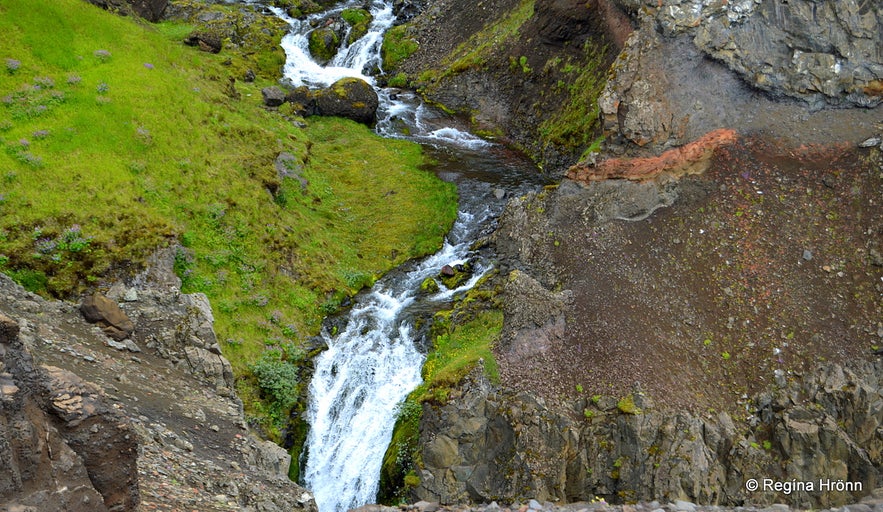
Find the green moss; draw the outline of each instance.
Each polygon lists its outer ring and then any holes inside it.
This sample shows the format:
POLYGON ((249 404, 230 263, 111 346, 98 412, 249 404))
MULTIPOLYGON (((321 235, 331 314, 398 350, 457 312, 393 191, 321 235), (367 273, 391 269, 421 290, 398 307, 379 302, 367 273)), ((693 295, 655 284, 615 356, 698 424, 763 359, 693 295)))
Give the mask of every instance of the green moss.
POLYGON ((495 309, 476 313, 474 317, 463 323, 455 325, 447 331, 435 336, 432 350, 428 355, 422 371, 424 382, 418 389, 417 396, 422 400, 438 396, 438 391, 458 384, 480 361, 489 380, 499 382, 499 371, 492 351, 493 347, 499 339, 502 328, 503 316, 502 311, 495 309))
POLYGON ((419 427, 423 411, 421 405, 412 394, 400 407, 392 438, 382 463, 378 497, 380 503, 394 505, 406 500, 408 491, 419 484, 419 478, 414 471, 415 467, 421 463, 421 459, 418 445, 419 437, 419 427))
POLYGON ((348 44, 351 44, 362 37, 367 34, 370 23, 374 20, 370 12, 364 9, 351 9, 344 9, 341 13, 341 18, 352 27, 347 40, 348 44))
POLYGON ((313 58, 321 62, 326 62, 331 60, 337 52, 341 42, 340 38, 336 32, 330 28, 317 28, 310 32, 308 38, 308 49, 313 58))
POLYGON ((406 24, 392 27, 385 33, 381 49, 382 64, 383 68, 386 72, 390 72, 394 71, 398 64, 414 53, 419 49, 419 43, 409 34, 409 26, 406 24))
POLYGON ((623 398, 617 403, 617 407, 621 413, 626 414, 634 415, 641 414, 642 410, 637 406, 634 400, 634 396, 630 394, 623 398))
POLYGON ((579 149, 588 146, 583 152, 583 157, 598 149, 603 140, 599 135, 599 114, 598 99, 605 85, 604 66, 606 59, 606 49, 597 47, 590 42, 584 47, 585 61, 581 67, 570 70, 578 75, 573 81, 566 85, 569 98, 564 108, 539 125, 539 133, 544 145, 554 145, 574 149, 579 149))

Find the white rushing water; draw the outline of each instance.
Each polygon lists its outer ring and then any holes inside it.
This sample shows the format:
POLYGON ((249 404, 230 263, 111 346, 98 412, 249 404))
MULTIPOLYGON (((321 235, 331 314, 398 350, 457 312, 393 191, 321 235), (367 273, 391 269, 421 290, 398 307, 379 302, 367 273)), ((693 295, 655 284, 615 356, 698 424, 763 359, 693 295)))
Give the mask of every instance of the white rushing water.
MULTIPOLYGON (((421 262, 408 272, 378 281, 371 292, 358 297, 343 331, 335 336, 323 333, 328 349, 314 360, 315 370, 309 389, 307 416, 310 428, 305 447, 307 459, 303 474, 305 484, 314 494, 320 512, 340 512, 376 501, 383 456, 390 442, 399 404, 421 383, 421 369, 424 357, 415 346, 408 307, 416 301, 420 284, 428 277, 437 275, 443 266, 464 263, 469 255, 469 243, 492 213, 486 206, 478 213, 461 213, 441 251, 421 262)), ((346 2, 325 13, 295 20, 276 7, 270 10, 290 24, 290 33, 281 41, 288 58, 284 70, 285 78, 294 85, 327 86, 343 77, 359 77, 374 85, 373 78, 365 74, 367 70, 380 67, 380 48, 383 33, 394 21, 391 2, 374 0, 369 4, 374 19, 367 35, 345 48, 326 66, 319 65, 309 57, 308 34, 315 24, 346 8, 364 6, 361 1, 346 2)), ((464 148, 478 148, 489 144, 463 130, 443 125, 444 121, 426 109, 413 94, 403 91, 378 90, 380 101, 378 132, 387 136, 401 137, 395 125, 406 126, 411 139, 431 143, 449 144, 464 148)), ((469 281, 456 290, 443 289, 433 296, 419 300, 442 301, 474 285, 485 271, 479 264, 469 281)))
MULTIPOLYGON (((398 406, 421 381, 420 372, 424 358, 414 345, 406 310, 414 303, 421 281, 436 274, 443 265, 462 263, 468 254, 468 236, 459 237, 482 220, 461 211, 455 227, 441 251, 421 262, 406 274, 380 280, 369 294, 361 296, 351 311, 346 328, 336 336, 324 335, 329 348, 314 360, 315 372, 310 385, 310 401, 307 413, 311 428, 307 439, 308 461, 305 472, 305 483, 313 491, 320 512, 340 512, 376 501, 382 458, 391 439, 398 406)), ((459 290, 443 290, 428 299, 437 301, 447 299, 455 293, 471 287, 483 275, 480 267, 459 290)))

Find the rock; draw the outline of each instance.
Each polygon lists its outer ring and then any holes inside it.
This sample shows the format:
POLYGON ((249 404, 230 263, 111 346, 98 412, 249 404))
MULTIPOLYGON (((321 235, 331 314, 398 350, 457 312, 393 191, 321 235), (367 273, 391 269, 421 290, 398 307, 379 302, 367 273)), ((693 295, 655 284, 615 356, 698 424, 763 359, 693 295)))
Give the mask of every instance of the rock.
POLYGON ((157 22, 161 21, 168 5, 168 0, 87 0, 92 4, 107 10, 125 13, 133 12, 139 16, 151 22, 157 22))
POLYGON ((883 29, 883 12, 879 8, 865 9, 859 3, 831 0, 793 0, 785 5, 770 1, 721 4, 703 4, 697 9, 660 9, 657 18, 663 26, 674 32, 690 31, 695 34, 695 45, 710 55, 724 62, 747 81, 758 88, 815 102, 873 107, 883 101, 883 45, 879 45, 879 35, 883 29), (677 21, 674 13, 691 13, 686 20, 677 21), (834 27, 829 23, 830 19, 843 20, 834 27))
POLYGON ((595 166, 575 165, 569 169, 566 176, 570 179, 583 183, 591 181, 611 179, 626 179, 634 181, 644 181, 663 176, 677 178, 687 175, 702 174, 710 164, 712 155, 717 148, 735 141, 736 137, 735 131, 728 129, 717 129, 694 141, 681 147, 666 151, 657 157, 632 158, 628 159, 610 158, 595 166))
POLYGON ((347 118, 368 125, 373 125, 376 120, 376 112, 379 104, 379 100, 376 93, 370 84, 361 79, 349 77, 339 80, 326 89, 321 90, 315 93, 316 105, 319 114, 325 116, 334 116, 347 118))
POLYGON ((188 45, 197 47, 203 51, 216 54, 222 50, 223 46, 221 38, 214 34, 206 32, 201 32, 197 31, 192 33, 184 39, 184 43, 188 45))
POLYGON ((325 65, 335 56, 340 46, 341 40, 339 32, 330 27, 324 27, 315 29, 309 33, 308 40, 308 46, 310 54, 320 65, 325 65))
POLYGON ((283 104, 286 98, 286 94, 278 86, 269 86, 271 87, 266 87, 261 90, 264 105, 271 107, 277 107, 283 104))
POLYGON ((686 512, 695 512, 696 506, 694 503, 682 500, 676 500, 673 504, 676 510, 686 512))
POLYGON ((278 178, 280 182, 287 178, 293 179, 298 181, 302 192, 306 192, 309 182, 302 175, 304 168, 304 164, 302 160, 287 152, 282 152, 277 157, 274 163, 278 178))
POLYGON ((802 255, 802 259, 806 261, 811 261, 813 258, 813 254, 811 250, 805 249, 802 255))
POLYGON ((854 503, 878 484, 874 462, 883 451, 883 443, 877 433, 883 422, 883 361, 859 362, 847 368, 836 365, 823 366, 800 382, 789 382, 786 389, 753 397, 750 409, 759 411, 758 420, 743 433, 726 413, 700 418, 678 411, 647 411, 638 415, 620 413, 615 407, 595 410, 598 422, 575 422, 571 410, 549 406, 526 393, 495 390, 481 378, 469 377, 457 396, 446 404, 425 407, 419 445, 424 448, 423 472, 414 496, 424 500, 437 499, 444 503, 487 502, 493 499, 513 500, 522 495, 537 496, 524 510, 549 509, 537 506, 541 500, 590 500, 603 489, 631 489, 630 499, 641 501, 658 496, 682 496, 666 509, 690 512, 700 509, 694 503, 716 503, 726 506, 740 506, 748 497, 742 487, 743 476, 761 467, 772 468, 777 460, 785 461, 782 474, 799 481, 817 481, 821 479, 863 480, 864 491, 853 493, 820 493, 813 495, 750 494, 752 504, 763 505, 786 498, 792 508, 809 504, 817 509, 854 503), (769 450, 753 447, 746 441, 756 434, 773 435, 769 450), (811 403, 797 402, 796 396, 806 397, 811 403))
POLYGON ((118 304, 96 291, 94 294, 85 298, 80 305, 80 310, 86 320, 91 323, 96 323, 104 331, 106 335, 118 341, 122 340, 129 336, 134 330, 134 324, 118 304))
POLYGON ((134 510, 139 502, 136 461, 137 445, 128 420, 105 404, 100 388, 81 379, 71 372, 55 367, 35 367, 30 354, 18 337, 18 327, 15 321, 0 313, 0 375, 0 460, 12 463, 0 465, 0 501, 5 505, 4 510, 67 510, 85 508, 96 510, 134 510))
POLYGON ((316 102, 315 94, 306 86, 299 86, 289 91, 286 95, 286 101, 290 103, 298 115, 305 117, 319 114, 316 102))
POLYGON ((877 146, 880 146, 883 141, 880 137, 873 137, 865 140, 859 144, 859 147, 864 148, 869 148, 877 146))
POLYGON ((430 294, 435 293, 439 291, 439 285, 432 277, 428 277, 421 282, 420 288, 421 292, 430 294))

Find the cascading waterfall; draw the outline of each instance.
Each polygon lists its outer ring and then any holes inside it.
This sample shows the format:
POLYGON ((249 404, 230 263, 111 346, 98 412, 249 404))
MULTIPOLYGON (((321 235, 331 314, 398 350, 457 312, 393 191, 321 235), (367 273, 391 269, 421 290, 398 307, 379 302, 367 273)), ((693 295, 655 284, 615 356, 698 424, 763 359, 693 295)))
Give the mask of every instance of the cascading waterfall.
MULTIPOLYGON (((315 359, 315 372, 310 385, 310 403, 307 413, 311 428, 307 441, 308 457, 305 480, 322 512, 339 512, 375 501, 383 455, 390 441, 399 403, 421 383, 420 370, 424 359, 412 341, 407 309, 414 303, 421 281, 436 274, 443 264, 463 263, 468 252, 468 237, 454 243, 450 235, 442 250, 422 262, 404 275, 381 279, 370 293, 361 297, 351 311, 346 328, 335 337, 324 335, 328 349, 315 359)), ((460 289, 442 291, 428 299, 437 301, 448 299, 456 292, 471 288, 484 272, 481 266, 460 289)), ((473 215, 461 212, 453 234, 466 232, 468 227, 482 222, 473 215)))
MULTIPOLYGON (((383 456, 390 441, 399 405, 421 382, 421 369, 424 357, 417 349, 412 338, 411 311, 419 301, 447 301, 458 292, 471 288, 487 270, 487 265, 478 262, 469 281, 456 290, 443 289, 430 297, 419 297, 418 290, 424 279, 436 275, 443 266, 464 263, 470 256, 469 245, 498 213, 502 205, 499 194, 493 192, 490 183, 500 184, 504 173, 522 174, 525 170, 524 164, 502 164, 496 159, 488 166, 486 150, 490 143, 449 125, 453 121, 429 110, 410 92, 377 89, 380 100, 377 131, 384 136, 401 137, 401 126, 407 126, 408 138, 421 142, 457 148, 457 153, 470 153, 477 164, 447 174, 453 179, 460 177, 461 211, 441 250, 403 273, 397 272, 378 281, 371 292, 358 296, 343 331, 334 336, 323 334, 328 349, 315 359, 315 372, 309 388, 310 400, 306 413, 311 428, 305 446, 307 462, 303 472, 305 484, 313 491, 320 512, 342 512, 376 500, 383 456), (486 168, 470 178, 464 176, 475 171, 473 167, 486 168), (474 200, 462 202, 464 188, 474 200)), ((369 7, 374 19, 366 35, 340 51, 328 66, 321 66, 309 57, 308 35, 313 23, 339 13, 345 8, 364 6, 363 0, 347 1, 329 11, 302 19, 292 19, 279 8, 267 7, 292 27, 281 43, 288 56, 284 71, 286 79, 295 85, 327 86, 343 77, 357 77, 376 84, 366 71, 380 67, 380 48, 384 31, 393 25, 394 17, 391 0, 372 0, 369 7)))

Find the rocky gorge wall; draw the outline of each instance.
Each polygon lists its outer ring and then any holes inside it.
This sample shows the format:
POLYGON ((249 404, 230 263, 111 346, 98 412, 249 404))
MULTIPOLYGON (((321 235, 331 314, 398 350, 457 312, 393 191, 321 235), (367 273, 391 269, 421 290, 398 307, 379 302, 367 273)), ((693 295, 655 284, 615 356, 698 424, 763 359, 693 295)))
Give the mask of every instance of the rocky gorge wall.
POLYGON ((203 294, 180 294, 180 281, 172 270, 176 248, 157 251, 143 272, 98 294, 101 314, 112 322, 129 328, 122 332, 104 320, 90 324, 81 312, 81 305, 60 301, 48 301, 21 288, 5 275, 0 275, 0 509, 44 511, 71 510, 254 510, 265 511, 316 510, 311 493, 287 479, 291 458, 284 449, 249 432, 240 401, 234 391, 230 364, 222 354, 214 334, 211 307, 203 294))
POLYGON ((881 362, 826 366, 799 383, 754 396, 744 404, 749 423, 736 422, 726 413, 700 415, 656 409, 649 398, 638 391, 625 400, 586 397, 561 408, 525 393, 511 394, 495 388, 478 376, 463 387, 463 395, 445 406, 426 406, 421 427, 424 465, 415 497, 440 503, 516 501, 531 497, 556 502, 590 501, 600 496, 610 502, 663 500, 728 505, 785 503, 798 508, 834 507, 858 501, 881 483, 883 404, 881 362), (816 490, 795 492, 785 496, 775 492, 748 492, 745 485, 749 478, 813 482, 816 490), (820 492, 819 486, 828 481, 861 482, 861 489, 854 492, 820 492))

